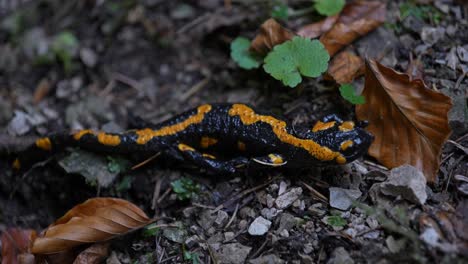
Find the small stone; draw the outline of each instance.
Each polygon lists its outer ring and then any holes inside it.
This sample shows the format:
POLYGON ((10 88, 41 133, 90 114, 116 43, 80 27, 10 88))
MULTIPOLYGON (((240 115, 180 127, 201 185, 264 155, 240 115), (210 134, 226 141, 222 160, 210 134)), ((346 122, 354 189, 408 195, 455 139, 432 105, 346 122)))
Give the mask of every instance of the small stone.
POLYGON ((303 250, 305 254, 309 254, 313 252, 312 251, 314 250, 313 244, 312 246, 312 243, 307 243, 305 244, 304 245, 303 250))
POLYGON ((268 232, 269 229, 271 225, 271 221, 268 220, 260 216, 253 221, 249 227, 248 232, 250 235, 257 236, 261 236, 268 232))
POLYGON ((447 36, 448 34, 451 37, 455 36, 455 35, 457 32, 457 25, 448 25, 446 29, 447 36))
POLYGON ((96 54, 92 49, 88 48, 83 48, 81 49, 79 54, 82 61, 87 67, 92 68, 96 66, 98 59, 97 55, 96 54))
POLYGON ((9 134, 16 135, 20 136, 26 134, 31 129, 31 125, 27 122, 27 115, 25 112, 21 111, 14 111, 14 117, 10 122, 8 125, 8 130, 9 134))
POLYGON ((277 230, 279 232, 281 232, 283 230, 291 230, 296 224, 296 220, 294 216, 288 213, 283 213, 281 216, 279 226, 277 230))
POLYGON ((279 234, 280 236, 285 238, 289 237, 289 233, 286 229, 282 229, 284 230, 281 230, 279 234))
POLYGON ((357 234, 357 233, 356 229, 352 228, 349 228, 343 231, 343 232, 353 238, 355 238, 357 234))
POLYGON ((337 247, 332 253, 330 258, 327 262, 327 264, 354 264, 354 262, 347 251, 342 247, 337 247))
POLYGON ((233 264, 240 264, 244 263, 247 257, 251 250, 251 247, 245 246, 239 243, 229 243, 231 244, 227 244, 220 246, 216 253, 217 258, 220 263, 233 264))
POLYGON ((288 207, 297 200, 302 193, 302 188, 300 187, 296 188, 292 188, 290 191, 283 194, 278 197, 277 198, 275 202, 276 207, 279 209, 285 209, 288 207))
POLYGON ((334 187, 330 187, 330 206, 341 210, 348 210, 352 205, 355 200, 359 198, 362 194, 359 190, 353 190, 334 187))
POLYGON ((261 211, 261 215, 267 219, 270 220, 274 219, 281 211, 282 213, 282 211, 275 208, 263 208, 261 211))
POLYGON ((266 199, 266 204, 268 208, 272 208, 274 204, 275 200, 270 194, 267 194, 266 199))
POLYGON ((371 231, 364 234, 363 237, 370 239, 376 239, 380 236, 380 232, 376 230, 375 231, 371 231))
POLYGON ((281 180, 278 192, 278 196, 282 195, 287 189, 288 185, 286 182, 282 181, 281 180))
POLYGON ((299 253, 298 255, 299 255, 301 259, 300 263, 303 264, 314 264, 314 262, 311 256, 305 255, 299 253))
POLYGON ((185 240, 185 242, 184 242, 187 247, 190 248, 194 247, 197 243, 198 245, 198 237, 195 235, 194 235, 190 237, 185 240))
POLYGON ((247 228, 248 224, 249 223, 245 220, 241 220, 240 222, 239 220, 238 227, 240 230, 245 230, 247 228))
POLYGON ((224 241, 227 242, 228 242, 235 238, 235 233, 233 232, 228 232, 224 233, 224 241))
POLYGON ((423 233, 420 236, 421 239, 429 245, 434 246, 436 246, 437 245, 440 238, 439 234, 438 233, 434 228, 430 227, 430 228, 425 229, 423 233))
POLYGON ((466 63, 468 63, 468 51, 464 48, 460 46, 459 46, 456 48, 456 52, 460 60, 466 63))
POLYGON ((385 240, 387 247, 391 253, 396 253, 403 249, 403 248, 405 244, 405 239, 395 240, 396 239, 392 236, 390 236, 385 240))
POLYGON ((326 210, 324 209, 323 208, 321 203, 314 203, 316 204, 312 204, 308 209, 308 211, 315 215, 320 216, 322 216, 326 214, 326 210))
POLYGON ((217 217, 217 215, 213 214, 213 210, 212 210, 206 209, 208 210, 203 210, 201 214, 200 213, 200 217, 197 221, 200 226, 205 230, 207 230, 212 226, 215 221, 217 217))
POLYGON ((378 221, 375 218, 369 217, 366 220, 366 222, 371 229, 376 229, 379 225, 378 221))
POLYGON ((456 71, 456 70, 458 63, 458 59, 456 53, 456 48, 454 47, 452 47, 450 51, 451 52, 448 52, 445 59, 447 63, 447 66, 451 68, 452 70, 456 71))
POLYGON ((424 43, 432 45, 436 43, 443 38, 445 33, 445 29, 442 27, 423 27, 421 33, 421 39, 422 39, 424 43))
POLYGON ((286 263, 286 262, 275 255, 273 254, 268 254, 270 255, 266 255, 250 260, 249 261, 250 264, 281 264, 286 263))
POLYGON ((421 171, 412 166, 408 165, 405 165, 398 167, 391 170, 389 178, 386 182, 381 183, 381 192, 386 195, 389 195, 395 197, 400 196, 405 199, 412 202, 423 205, 427 201, 426 184, 426 179, 421 171))
POLYGON ((220 209, 217 213, 217 218, 216 216, 215 222, 218 226, 222 226, 227 223, 228 218, 229 216, 225 211, 221 210, 220 209))

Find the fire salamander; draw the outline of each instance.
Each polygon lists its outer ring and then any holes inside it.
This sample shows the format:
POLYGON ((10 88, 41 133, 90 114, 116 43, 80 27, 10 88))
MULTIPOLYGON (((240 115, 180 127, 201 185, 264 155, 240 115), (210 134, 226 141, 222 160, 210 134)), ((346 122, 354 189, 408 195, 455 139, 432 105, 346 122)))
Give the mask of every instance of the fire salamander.
POLYGON ((35 143, 19 154, 12 166, 16 169, 29 166, 51 154, 70 146, 79 147, 88 150, 109 153, 130 154, 134 153, 159 154, 202 169, 214 174, 229 174, 238 173, 248 168, 258 168, 279 167, 298 168, 342 164, 352 161, 366 153, 373 139, 372 135, 364 130, 365 122, 357 123, 342 120, 335 115, 326 116, 311 128, 293 126, 271 115, 259 112, 244 104, 205 104, 156 125, 145 124, 138 128, 121 133, 108 133, 91 130, 83 130, 73 133, 59 133, 37 139, 35 143))

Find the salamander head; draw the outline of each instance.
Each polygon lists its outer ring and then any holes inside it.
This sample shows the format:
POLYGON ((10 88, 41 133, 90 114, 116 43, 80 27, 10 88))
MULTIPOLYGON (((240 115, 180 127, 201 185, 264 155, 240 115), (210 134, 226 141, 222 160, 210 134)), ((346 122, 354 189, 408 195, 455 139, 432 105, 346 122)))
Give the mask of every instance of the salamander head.
POLYGON ((356 123, 352 121, 343 121, 334 115, 323 118, 322 121, 318 121, 313 128, 309 130, 306 137, 313 140, 319 144, 341 154, 340 157, 333 161, 339 164, 342 164, 350 162, 366 154, 374 138, 373 135, 364 129, 367 125, 367 121, 361 121, 356 123))

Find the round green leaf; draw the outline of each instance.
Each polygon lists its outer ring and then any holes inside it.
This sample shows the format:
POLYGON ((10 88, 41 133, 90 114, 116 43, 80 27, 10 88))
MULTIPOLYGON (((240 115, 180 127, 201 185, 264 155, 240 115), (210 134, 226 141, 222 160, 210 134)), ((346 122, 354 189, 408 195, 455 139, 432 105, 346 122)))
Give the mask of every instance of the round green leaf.
POLYGON ((315 3, 315 9, 321 14, 327 16, 331 16, 339 13, 343 8, 345 4, 345 0, 316 0, 315 3))
POLYGON ((276 79, 282 81, 284 85, 294 87, 302 81, 301 75, 309 77, 317 77, 327 70, 330 57, 323 44, 316 40, 311 41, 310 39, 301 37, 294 37, 294 38, 274 47, 273 51, 270 52, 265 59, 264 70, 276 79))
POLYGON ((258 68, 261 62, 261 58, 249 51, 250 45, 250 41, 243 37, 238 37, 230 44, 231 54, 230 52, 231 57, 241 68, 248 69, 258 68))

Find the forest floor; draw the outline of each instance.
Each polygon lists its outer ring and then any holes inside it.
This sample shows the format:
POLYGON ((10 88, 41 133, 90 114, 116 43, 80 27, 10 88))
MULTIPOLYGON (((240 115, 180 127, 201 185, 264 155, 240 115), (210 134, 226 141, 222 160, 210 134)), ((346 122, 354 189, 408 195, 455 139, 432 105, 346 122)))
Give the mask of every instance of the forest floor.
MULTIPOLYGON (((401 195, 385 196, 375 190, 391 172, 368 156, 345 166, 319 168, 297 172, 273 171, 259 175, 230 178, 209 177, 192 171, 167 167, 154 162, 137 170, 126 170, 110 173, 94 169, 102 164, 121 166, 126 163, 121 157, 103 156, 88 165, 93 175, 66 174, 63 163, 72 155, 84 154, 77 150, 68 150, 20 177, 13 175, 10 158, 0 161, 0 231, 12 226, 42 230, 74 206, 92 197, 119 197, 133 202, 151 216, 168 217, 156 224, 174 224, 178 226, 135 232, 112 241, 107 263, 351 263, 391 263, 395 262, 468 263, 468 154, 467 120, 468 68, 468 5, 453 0, 387 1, 387 22, 374 31, 350 44, 359 56, 376 59, 385 65, 404 72, 413 58, 422 61, 426 85, 452 97, 453 108, 449 116, 452 132, 450 142, 444 145, 436 183, 426 186, 427 202, 423 205, 402 199, 401 195), (174 182, 185 184, 190 199, 185 199, 171 187, 174 182), (251 228, 268 229, 264 235, 252 235, 251 228), (336 203, 353 203, 348 209, 338 210, 336 203), (348 189, 354 190, 355 198, 344 195, 348 189), (427 232, 427 222, 438 232, 427 232)), ((192 1, 127 0, 121 1, 41 1, 30 2, 0 16, 0 126, 2 138, 15 136, 20 144, 52 132, 88 128, 116 132, 128 130, 131 115, 156 123, 183 111, 207 102, 242 102, 281 115, 294 124, 311 124, 328 113, 336 113, 346 118, 354 118, 353 106, 342 99, 335 84, 318 79, 307 79, 296 89, 285 87, 260 69, 248 71, 239 68, 230 58, 230 41, 239 36, 253 38, 262 22, 270 17, 272 5, 269 1, 218 0, 192 1), (70 48, 64 53, 54 48, 54 41, 61 38, 70 48)), ((310 12, 280 22, 292 30, 320 19, 317 14, 310 12)), ((309 1, 289 1, 288 5, 296 10, 307 8, 309 1)))

